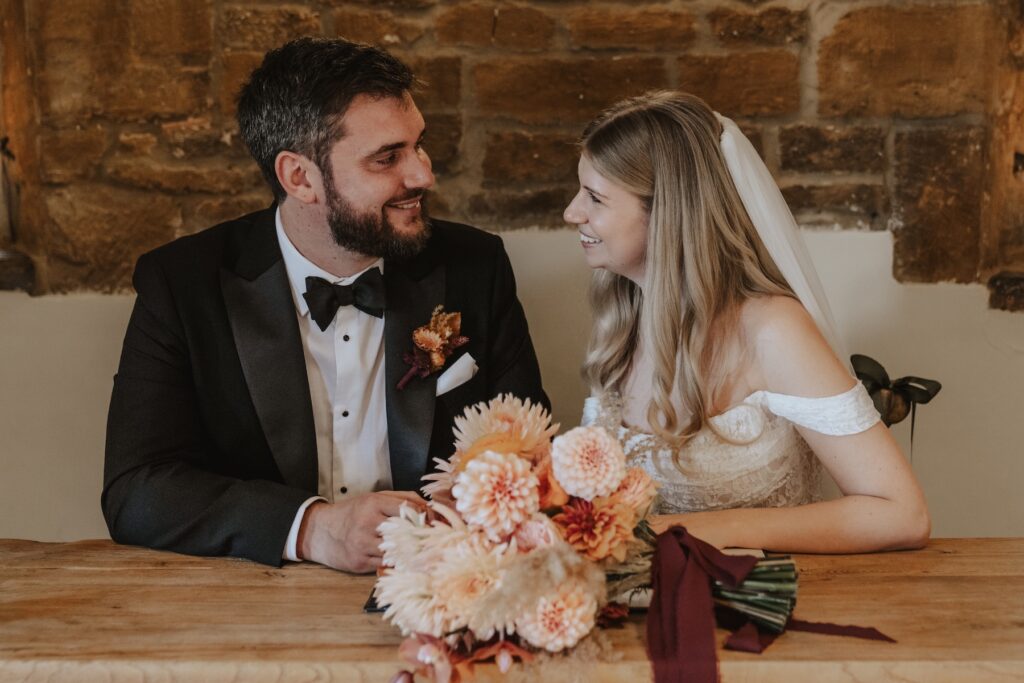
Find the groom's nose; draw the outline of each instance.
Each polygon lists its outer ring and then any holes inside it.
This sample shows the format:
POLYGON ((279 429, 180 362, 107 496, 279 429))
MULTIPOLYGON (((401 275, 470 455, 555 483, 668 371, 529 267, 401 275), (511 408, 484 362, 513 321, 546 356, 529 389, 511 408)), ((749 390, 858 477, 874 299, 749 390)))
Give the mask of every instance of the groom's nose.
POLYGON ((435 177, 432 172, 432 164, 428 155, 425 150, 419 149, 416 153, 411 155, 404 169, 405 173, 404 182, 407 188, 429 189, 434 185, 435 177))

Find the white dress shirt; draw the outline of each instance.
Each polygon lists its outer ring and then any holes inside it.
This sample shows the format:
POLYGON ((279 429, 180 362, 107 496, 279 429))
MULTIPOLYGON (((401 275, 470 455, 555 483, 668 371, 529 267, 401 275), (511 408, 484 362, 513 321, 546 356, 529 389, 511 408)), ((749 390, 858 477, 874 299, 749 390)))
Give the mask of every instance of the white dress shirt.
POLYGON ((392 484, 387 432, 383 334, 384 320, 363 312, 353 306, 340 306, 331 324, 323 332, 310 315, 303 294, 306 290, 305 277, 316 276, 333 283, 349 285, 370 268, 379 268, 383 273, 383 260, 379 260, 359 273, 343 278, 331 275, 304 257, 285 234, 279 208, 276 214, 277 234, 298 319, 312 406, 318 459, 318 496, 309 498, 297 512, 284 551, 285 559, 298 560, 296 545, 299 527, 309 505, 316 500, 336 501, 369 492, 390 489, 392 484))

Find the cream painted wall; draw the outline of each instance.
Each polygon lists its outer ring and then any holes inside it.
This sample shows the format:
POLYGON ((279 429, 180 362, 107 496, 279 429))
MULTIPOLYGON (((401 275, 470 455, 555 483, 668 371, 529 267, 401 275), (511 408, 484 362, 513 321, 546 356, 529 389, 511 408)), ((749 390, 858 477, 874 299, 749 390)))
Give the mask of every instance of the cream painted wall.
MULTIPOLYGON (((807 238, 849 349, 876 357, 896 376, 910 374, 939 379, 945 385, 941 394, 918 414, 913 463, 931 504, 935 536, 1024 536, 1024 375, 1024 315, 988 311, 984 287, 952 285, 902 285, 891 279, 891 237, 888 233, 808 232, 807 238)), ((97 503, 101 484, 104 424, 111 383, 132 301, 130 296, 76 295, 33 299, 18 293, 0 293, 0 537, 66 540, 107 535, 97 503)), ((525 231, 505 234, 557 420, 566 428, 577 423, 584 393, 577 374, 590 322, 585 298, 588 277, 574 233, 567 231, 525 231)), ((894 427, 906 449, 909 443, 909 422, 894 427)))

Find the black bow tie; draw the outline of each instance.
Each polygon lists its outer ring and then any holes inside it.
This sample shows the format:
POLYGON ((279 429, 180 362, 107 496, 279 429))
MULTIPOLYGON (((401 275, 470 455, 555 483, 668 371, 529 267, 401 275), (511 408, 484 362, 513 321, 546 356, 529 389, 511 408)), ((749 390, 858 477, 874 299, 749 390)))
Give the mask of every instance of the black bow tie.
POLYGON ((340 306, 352 305, 363 312, 382 319, 385 307, 384 281, 380 270, 375 267, 363 273, 352 285, 333 284, 321 278, 312 276, 306 278, 307 291, 302 295, 308 305, 311 316, 323 332, 330 325, 340 306))

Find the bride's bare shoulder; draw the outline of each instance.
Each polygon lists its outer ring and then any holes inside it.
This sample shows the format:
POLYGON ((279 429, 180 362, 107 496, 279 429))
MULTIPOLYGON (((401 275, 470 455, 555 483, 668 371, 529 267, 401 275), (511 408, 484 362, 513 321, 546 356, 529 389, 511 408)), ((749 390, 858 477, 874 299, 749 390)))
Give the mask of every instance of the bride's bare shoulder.
POLYGON ((739 322, 752 354, 752 358, 764 389, 773 392, 806 396, 829 396, 849 389, 853 381, 843 362, 837 358, 810 315, 797 299, 785 296, 765 296, 748 300, 740 309, 739 322))
POLYGON ((807 336, 821 336, 811 316, 797 299, 787 296, 762 296, 749 299, 740 307, 739 323, 748 342, 756 347, 767 342, 792 342, 799 338, 807 336))

